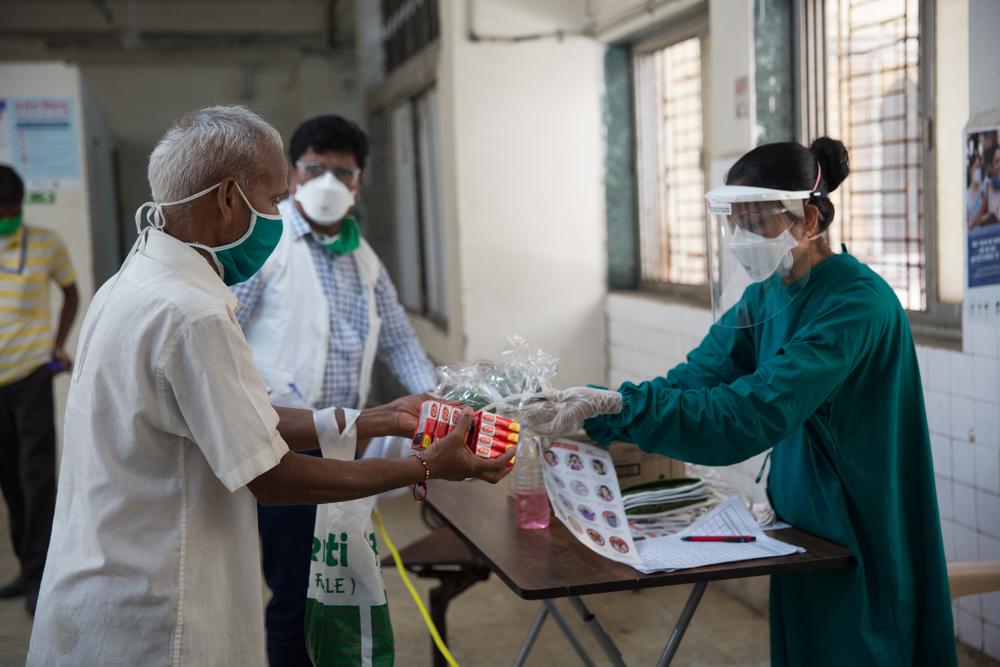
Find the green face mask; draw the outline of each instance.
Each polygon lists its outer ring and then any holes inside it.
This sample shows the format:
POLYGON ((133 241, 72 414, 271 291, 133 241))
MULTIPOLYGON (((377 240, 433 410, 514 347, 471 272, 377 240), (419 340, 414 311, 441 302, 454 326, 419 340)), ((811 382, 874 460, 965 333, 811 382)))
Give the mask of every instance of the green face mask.
POLYGON ((336 255, 341 255, 348 254, 356 250, 360 244, 360 233, 357 221, 353 216, 348 216, 342 220, 339 232, 336 236, 329 236, 313 232, 318 241, 332 253, 336 255))
POLYGON ((13 235, 21 226, 23 221, 23 217, 20 213, 19 215, 6 218, 0 218, 0 237, 5 237, 13 235))
MULTIPOLYGON (((247 280, 259 271, 278 244, 282 235, 283 223, 280 215, 270 215, 258 212, 250 203, 238 184, 237 190, 250 212, 249 227, 242 237, 231 243, 220 246, 212 247, 196 242, 184 242, 189 246, 203 249, 210 254, 225 284, 231 286, 247 280)), ((162 230, 164 226, 162 207, 175 205, 191 201, 211 192, 220 187, 220 183, 188 197, 174 202, 148 202, 139 207, 135 215, 137 233, 142 233, 142 212, 148 208, 146 221, 155 228, 162 230)))

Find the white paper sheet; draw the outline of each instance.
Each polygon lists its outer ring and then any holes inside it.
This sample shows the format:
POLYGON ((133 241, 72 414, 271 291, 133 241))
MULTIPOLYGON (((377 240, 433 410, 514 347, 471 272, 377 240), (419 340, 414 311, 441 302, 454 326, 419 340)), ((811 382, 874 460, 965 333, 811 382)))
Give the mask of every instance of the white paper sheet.
POLYGON ((636 568, 645 573, 664 570, 688 568, 735 561, 787 555, 805 550, 767 536, 738 498, 732 497, 689 527, 673 535, 644 540, 636 544, 643 563, 636 568), (740 543, 712 542, 685 542, 681 538, 690 535, 721 535, 726 536, 749 535, 756 537, 756 542, 740 543))

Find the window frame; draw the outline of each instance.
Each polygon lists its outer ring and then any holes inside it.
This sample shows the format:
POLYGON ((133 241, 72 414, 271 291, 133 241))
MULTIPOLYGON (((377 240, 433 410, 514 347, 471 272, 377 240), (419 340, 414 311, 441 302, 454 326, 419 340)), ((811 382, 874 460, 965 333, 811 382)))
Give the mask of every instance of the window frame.
MULTIPOLYGON (((935 90, 936 86, 935 39, 935 4, 933 0, 918 0, 919 22, 919 99, 922 127, 923 196, 924 270, 926 310, 905 310, 918 342, 952 348, 960 347, 962 337, 961 304, 943 303, 940 298, 939 281, 940 266, 938 232, 935 126, 935 90)), ((826 63, 827 59, 826 0, 804 0, 793 4, 795 37, 794 78, 797 83, 798 108, 797 139, 807 147, 812 139, 826 134, 826 63)))
MULTIPOLYGON (((710 119, 709 98, 710 91, 709 66, 709 23, 707 13, 700 14, 673 22, 650 36, 633 42, 630 46, 630 66, 634 72, 637 58, 693 38, 698 38, 700 42, 702 140, 701 163, 704 187, 707 192, 710 177, 708 164, 710 119)), ((637 86, 633 76, 632 84, 634 141, 633 162, 636 175, 636 212, 634 221, 636 244, 636 292, 668 297, 684 303, 702 307, 710 307, 710 263, 706 254, 710 251, 706 227, 703 240, 706 256, 704 283, 695 285, 645 279, 642 274, 642 216, 639 204, 638 183, 640 179, 639 145, 642 140, 640 133, 640 107, 636 98, 637 86)))
MULTIPOLYGON (((407 313, 421 318, 429 322, 446 334, 448 330, 448 320, 447 313, 437 313, 430 307, 428 295, 430 290, 428 271, 426 245, 429 221, 425 219, 424 182, 426 176, 422 171, 424 157, 420 144, 420 122, 418 106, 432 91, 438 91, 435 80, 397 98, 383 109, 390 117, 394 110, 404 105, 410 108, 410 137, 413 149, 415 210, 417 243, 416 248, 419 264, 420 294, 421 308, 417 310, 400 300, 407 313)), ((394 159, 388 162, 390 191, 388 195, 391 209, 395 217, 398 176, 394 159)), ((395 138, 392 133, 390 120, 390 132, 389 139, 393 147, 395 138)), ((440 252, 445 255, 446 243, 441 243, 440 252)), ((398 222, 394 216, 391 222, 394 230, 398 222)), ((444 277, 443 289, 447 290, 447 276, 444 277)), ((396 262, 398 272, 400 260, 397 251, 396 262)), ((445 296, 445 309, 447 312, 447 296, 445 296)), ((443 220, 438 220, 437 224, 443 224, 443 220)), ((444 242, 444 233, 440 237, 444 242)), ((441 185, 439 178, 437 185, 441 185)))

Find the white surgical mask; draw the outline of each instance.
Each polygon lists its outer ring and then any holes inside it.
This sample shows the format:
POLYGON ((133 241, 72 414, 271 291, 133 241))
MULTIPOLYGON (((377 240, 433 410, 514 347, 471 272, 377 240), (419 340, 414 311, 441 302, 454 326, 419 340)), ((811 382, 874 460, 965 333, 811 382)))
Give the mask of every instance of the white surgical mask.
POLYGON ((791 250, 798 246, 798 242, 787 229, 773 239, 750 232, 737 226, 729 242, 729 249, 746 271, 752 282, 761 282, 776 274, 783 276, 788 275, 793 265, 793 258, 791 250))
POLYGON ((297 188, 294 195, 295 200, 299 202, 306 216, 314 222, 324 224, 331 224, 341 220, 355 203, 352 191, 328 171, 321 176, 311 179, 297 188))

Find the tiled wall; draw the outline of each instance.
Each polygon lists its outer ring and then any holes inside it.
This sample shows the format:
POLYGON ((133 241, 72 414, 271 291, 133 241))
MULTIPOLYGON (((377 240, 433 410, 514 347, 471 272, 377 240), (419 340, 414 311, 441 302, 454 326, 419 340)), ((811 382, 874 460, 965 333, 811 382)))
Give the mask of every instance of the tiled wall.
MULTIPOLYGON (((919 346, 917 350, 923 380, 946 554, 949 561, 1000 560, 1000 349, 1000 328, 989 324, 966 322, 962 352, 919 346)), ((655 297, 626 294, 610 294, 607 306, 611 387, 625 380, 645 379, 664 372, 683 360, 687 352, 698 344, 711 321, 707 309, 671 303, 655 297)), ((1000 593, 960 598, 954 608, 956 629, 962 642, 1000 659, 1000 593)), ((725 479, 747 495, 759 500, 764 498, 764 486, 753 483, 763 459, 763 455, 723 470, 725 479)))

